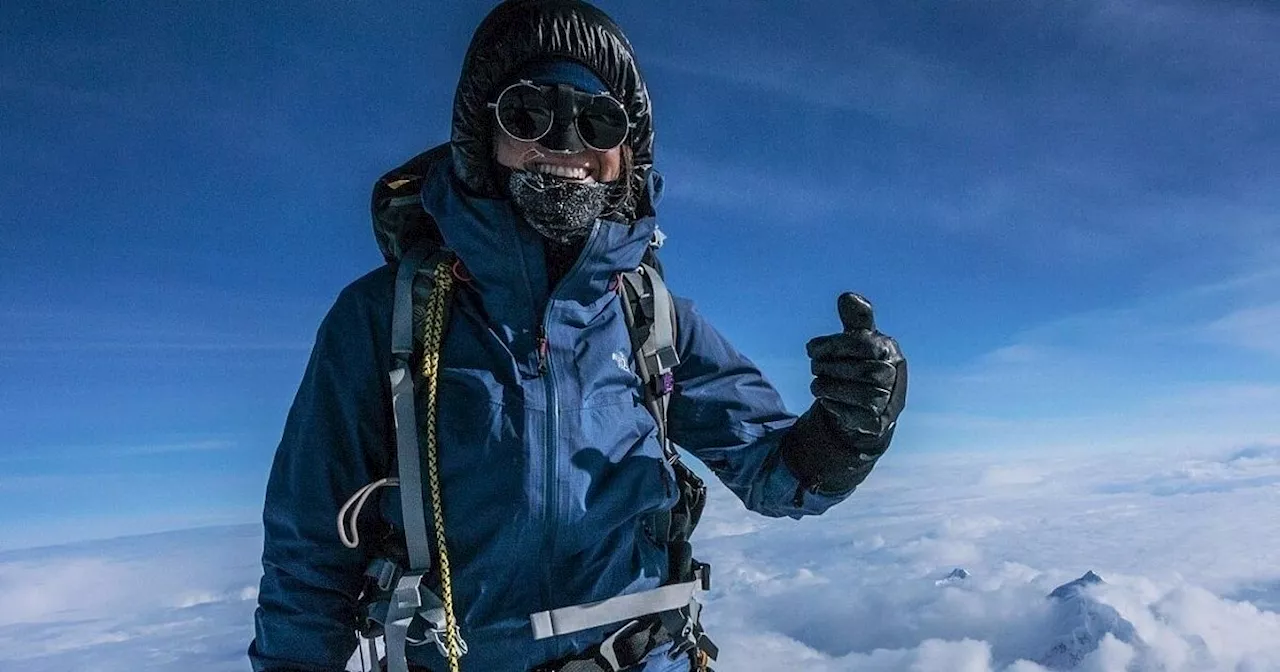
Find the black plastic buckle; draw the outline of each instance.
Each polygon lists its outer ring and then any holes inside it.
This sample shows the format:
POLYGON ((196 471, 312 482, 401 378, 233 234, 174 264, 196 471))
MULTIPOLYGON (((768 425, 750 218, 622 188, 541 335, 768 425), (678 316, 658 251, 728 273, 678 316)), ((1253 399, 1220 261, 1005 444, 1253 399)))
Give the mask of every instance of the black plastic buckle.
POLYGON ((717 660, 719 651, 718 646, 704 633, 698 634, 698 650, 707 658, 711 660, 717 660))
POLYGON ((586 655, 562 658, 536 666, 529 672, 561 672, 570 664, 590 660, 607 672, 621 672, 632 668, 641 663, 654 647, 654 640, 651 636, 646 646, 638 652, 639 658, 635 657, 636 652, 624 652, 630 655, 620 655, 617 646, 619 641, 625 642, 639 632, 657 627, 657 623, 647 617, 630 621, 611 634, 599 644, 587 650, 586 655))
POLYGON ((643 660, 644 652, 639 659, 634 659, 632 655, 620 656, 617 647, 618 640, 626 641, 633 635, 647 628, 646 624, 637 619, 629 622, 610 635, 598 645, 596 657, 603 660, 607 665, 606 672, 618 672, 631 667, 643 660))

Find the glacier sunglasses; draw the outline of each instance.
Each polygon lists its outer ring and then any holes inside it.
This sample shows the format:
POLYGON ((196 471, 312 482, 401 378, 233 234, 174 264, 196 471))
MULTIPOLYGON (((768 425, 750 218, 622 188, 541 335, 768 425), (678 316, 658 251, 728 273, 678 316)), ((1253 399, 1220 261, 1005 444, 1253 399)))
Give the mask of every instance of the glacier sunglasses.
MULTIPOLYGON (((583 92, 565 84, 553 86, 535 84, 526 79, 506 87, 488 107, 494 109, 497 122, 500 128, 513 139, 524 142, 538 142, 553 131, 557 115, 572 119, 578 138, 584 146, 603 153, 618 147, 624 142, 633 126, 622 103, 607 93, 592 94, 583 92)), ((571 141, 567 150, 581 149, 572 147, 571 141)))

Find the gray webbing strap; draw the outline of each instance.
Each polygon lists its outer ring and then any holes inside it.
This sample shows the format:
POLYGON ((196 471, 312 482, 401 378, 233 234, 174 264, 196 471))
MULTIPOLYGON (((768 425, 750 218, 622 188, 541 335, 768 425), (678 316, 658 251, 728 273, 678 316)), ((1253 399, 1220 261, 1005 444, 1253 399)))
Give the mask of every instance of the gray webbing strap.
POLYGON ((638 366, 642 368, 646 382, 669 373, 679 362, 675 341, 674 304, 669 291, 658 272, 648 265, 642 265, 638 271, 626 273, 622 276, 625 291, 639 303, 652 302, 653 321, 647 338, 640 348, 638 366))
POLYGON ((391 332, 393 368, 389 374, 395 423, 399 485, 406 543, 410 569, 399 578, 387 612, 385 627, 388 672, 408 672, 406 653, 408 630, 414 616, 431 594, 422 583, 430 565, 430 551, 427 539, 415 405, 415 392, 412 372, 413 336, 413 282, 426 257, 425 249, 417 246, 403 257, 397 270, 391 332))
POLYGON ((656 366, 652 367, 656 374, 661 375, 668 373, 679 363, 675 340, 676 333, 674 304, 672 297, 661 276, 653 267, 642 265, 645 277, 650 281, 653 300, 654 322, 647 342, 645 355, 654 358, 656 366))
POLYGON ((637 371, 644 387, 645 401, 658 426, 659 438, 668 462, 674 465, 680 458, 667 436, 667 402, 674 385, 673 369, 679 362, 676 346, 676 333, 674 303, 670 293, 658 272, 653 267, 642 264, 639 270, 622 274, 622 285, 626 300, 623 306, 629 329, 635 330, 637 308, 643 311, 647 303, 652 313, 653 321, 643 342, 635 345, 637 371))
POLYGON ((675 309, 672 297, 661 276, 653 267, 642 265, 645 276, 650 281, 653 300, 654 323, 650 331, 646 351, 651 352, 657 367, 657 375, 661 378, 655 401, 658 408, 662 433, 661 437, 669 461, 673 464, 680 459, 667 433, 668 407, 671 393, 674 388, 674 375, 672 371, 679 363, 676 339, 675 309))
POLYGON ((402 258, 397 268, 391 332, 392 353, 397 363, 411 359, 413 351, 412 312, 412 288, 415 275, 424 264, 427 251, 421 247, 414 247, 402 258))
POLYGON ((702 590, 701 569, 695 571, 695 579, 689 582, 662 586, 651 590, 590 603, 535 613, 530 615, 535 640, 539 640, 675 609, 687 607, 697 604, 696 593, 702 590))
POLYGON ((413 249, 403 258, 397 271, 391 335, 394 369, 389 373, 395 422, 400 495, 410 569, 424 572, 429 570, 431 560, 424 507, 421 471, 421 456, 418 441, 414 384, 411 366, 413 349, 413 284, 415 276, 425 261, 425 250, 420 247, 413 249))

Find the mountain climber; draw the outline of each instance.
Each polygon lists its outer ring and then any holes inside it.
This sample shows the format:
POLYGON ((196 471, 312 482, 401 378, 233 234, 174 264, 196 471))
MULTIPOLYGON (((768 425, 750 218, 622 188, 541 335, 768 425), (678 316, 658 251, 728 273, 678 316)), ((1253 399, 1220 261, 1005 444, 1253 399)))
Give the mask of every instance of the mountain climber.
POLYGON ((888 447, 906 397, 906 363, 896 342, 876 330, 868 301, 848 293, 837 300, 843 332, 810 340, 815 402, 800 418, 786 412, 774 387, 684 299, 670 297, 653 251, 661 242, 654 211, 662 181, 654 169, 652 105, 630 44, 611 18, 581 0, 507 0, 486 16, 472 39, 456 91, 451 142, 427 151, 376 181, 372 206, 376 238, 387 263, 346 287, 324 319, 272 465, 264 509, 264 570, 249 655, 255 672, 342 671, 364 635, 382 636, 389 669, 493 672, 706 671, 717 650, 697 618, 709 568, 689 556, 687 536, 701 511, 702 483, 679 461, 676 444, 701 461, 751 510, 770 517, 816 515, 849 496, 888 447))

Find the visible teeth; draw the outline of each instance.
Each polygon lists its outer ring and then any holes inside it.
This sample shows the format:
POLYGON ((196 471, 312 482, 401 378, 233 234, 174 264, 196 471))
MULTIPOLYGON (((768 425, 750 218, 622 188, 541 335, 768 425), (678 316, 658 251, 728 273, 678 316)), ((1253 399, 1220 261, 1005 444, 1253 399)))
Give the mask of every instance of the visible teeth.
POLYGON ((563 166, 547 164, 534 164, 531 169, 536 172, 542 173, 564 178, 582 180, 588 178, 588 171, 584 168, 563 166))

